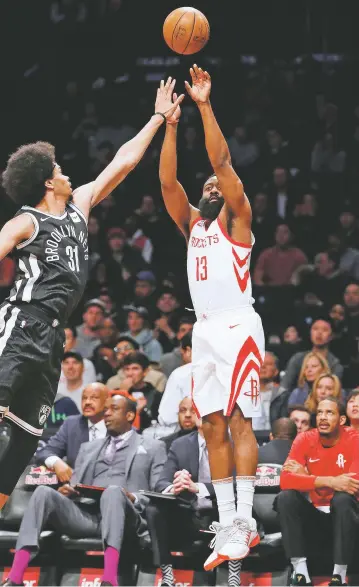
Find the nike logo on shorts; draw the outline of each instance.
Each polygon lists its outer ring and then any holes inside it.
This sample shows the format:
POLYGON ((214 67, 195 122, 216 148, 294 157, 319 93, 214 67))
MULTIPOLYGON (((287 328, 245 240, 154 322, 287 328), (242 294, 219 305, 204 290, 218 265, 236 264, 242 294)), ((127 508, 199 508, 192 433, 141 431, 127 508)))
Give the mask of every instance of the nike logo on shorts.
POLYGON ((315 459, 309 458, 309 462, 312 463, 317 462, 321 459, 315 459))
POLYGON ((46 217, 42 217, 41 216, 40 221, 42 221, 42 222, 47 220, 47 218, 46 217))
POLYGON ((240 325, 241 324, 237 324, 233 325, 230 325, 229 328, 232 329, 240 325))

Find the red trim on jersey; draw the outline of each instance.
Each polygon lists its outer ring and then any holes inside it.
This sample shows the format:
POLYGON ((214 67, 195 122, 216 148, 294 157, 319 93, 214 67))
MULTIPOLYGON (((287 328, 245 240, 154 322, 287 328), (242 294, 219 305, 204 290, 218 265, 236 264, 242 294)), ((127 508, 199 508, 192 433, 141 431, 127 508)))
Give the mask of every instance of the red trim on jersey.
POLYGON ((190 233, 192 232, 193 228, 199 221, 203 220, 203 218, 199 216, 200 217, 198 217, 190 223, 190 233))
POLYGON ((237 264, 241 269, 245 266, 252 252, 249 252, 242 260, 238 255, 234 248, 232 246, 232 251, 235 261, 233 261, 233 266, 234 270, 237 280, 239 286, 243 294, 245 292, 250 274, 248 268, 248 266, 242 278, 238 272, 237 264))
POLYGON ((221 221, 219 217, 217 219, 218 225, 221 231, 227 240, 233 244, 237 246, 240 246, 246 248, 252 249, 252 244, 247 244, 240 242, 236 241, 230 237, 226 231, 225 230, 221 221))
POLYGON ((192 405, 198 419, 199 418, 200 420, 201 416, 197 407, 195 404, 194 399, 194 380, 192 375, 191 380, 191 395, 192 405))
POLYGON ((233 409, 239 396, 244 382, 249 373, 252 369, 257 372, 259 378, 260 368, 263 361, 257 346, 252 337, 250 335, 242 346, 238 354, 232 376, 230 397, 227 405, 226 416, 230 416, 233 409), (258 365, 252 358, 246 366, 237 385, 236 383, 239 372, 245 361, 252 352, 258 360, 260 365, 258 365))

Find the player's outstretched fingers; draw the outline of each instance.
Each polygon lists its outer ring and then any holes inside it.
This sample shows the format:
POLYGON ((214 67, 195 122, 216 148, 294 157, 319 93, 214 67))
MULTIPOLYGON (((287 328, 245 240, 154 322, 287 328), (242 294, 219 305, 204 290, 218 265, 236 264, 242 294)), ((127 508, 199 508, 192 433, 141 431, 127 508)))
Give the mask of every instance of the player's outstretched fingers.
POLYGON ((176 108, 180 105, 183 100, 185 96, 186 95, 182 94, 175 100, 174 105, 176 108))
POLYGON ((171 83, 169 87, 169 92, 172 94, 173 91, 176 83, 176 79, 173 79, 171 82, 171 83))
POLYGON ((172 77, 168 77, 168 78, 165 85, 165 90, 168 92, 170 89, 172 81, 172 77))
POLYGON ((197 76, 193 68, 190 68, 190 74, 193 82, 195 82, 197 80, 197 76))
POLYGON ((161 80, 160 85, 160 90, 163 90, 165 85, 164 82, 164 80, 161 80))

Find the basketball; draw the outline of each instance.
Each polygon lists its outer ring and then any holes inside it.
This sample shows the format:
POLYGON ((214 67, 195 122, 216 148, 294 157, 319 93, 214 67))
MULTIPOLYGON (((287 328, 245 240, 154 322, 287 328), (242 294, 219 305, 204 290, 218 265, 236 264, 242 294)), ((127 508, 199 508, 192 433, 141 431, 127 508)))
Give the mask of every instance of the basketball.
POLYGON ((210 28, 208 20, 203 13, 196 9, 191 7, 183 7, 176 9, 169 14, 164 23, 163 28, 163 36, 168 46, 176 53, 184 55, 190 55, 198 52, 207 44, 210 34, 210 28))

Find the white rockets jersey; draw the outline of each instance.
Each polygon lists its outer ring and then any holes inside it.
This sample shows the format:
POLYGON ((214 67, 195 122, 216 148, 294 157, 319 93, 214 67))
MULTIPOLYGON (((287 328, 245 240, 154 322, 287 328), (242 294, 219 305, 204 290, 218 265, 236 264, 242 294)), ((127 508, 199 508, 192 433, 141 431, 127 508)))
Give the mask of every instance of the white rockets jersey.
POLYGON ((192 301, 197 317, 214 312, 219 312, 239 308, 253 304, 251 279, 249 271, 251 253, 254 242, 253 234, 251 245, 240 244, 233 240, 225 231, 219 218, 208 225, 208 221, 199 218, 194 224, 191 231, 188 245, 187 268, 189 285, 192 301))

